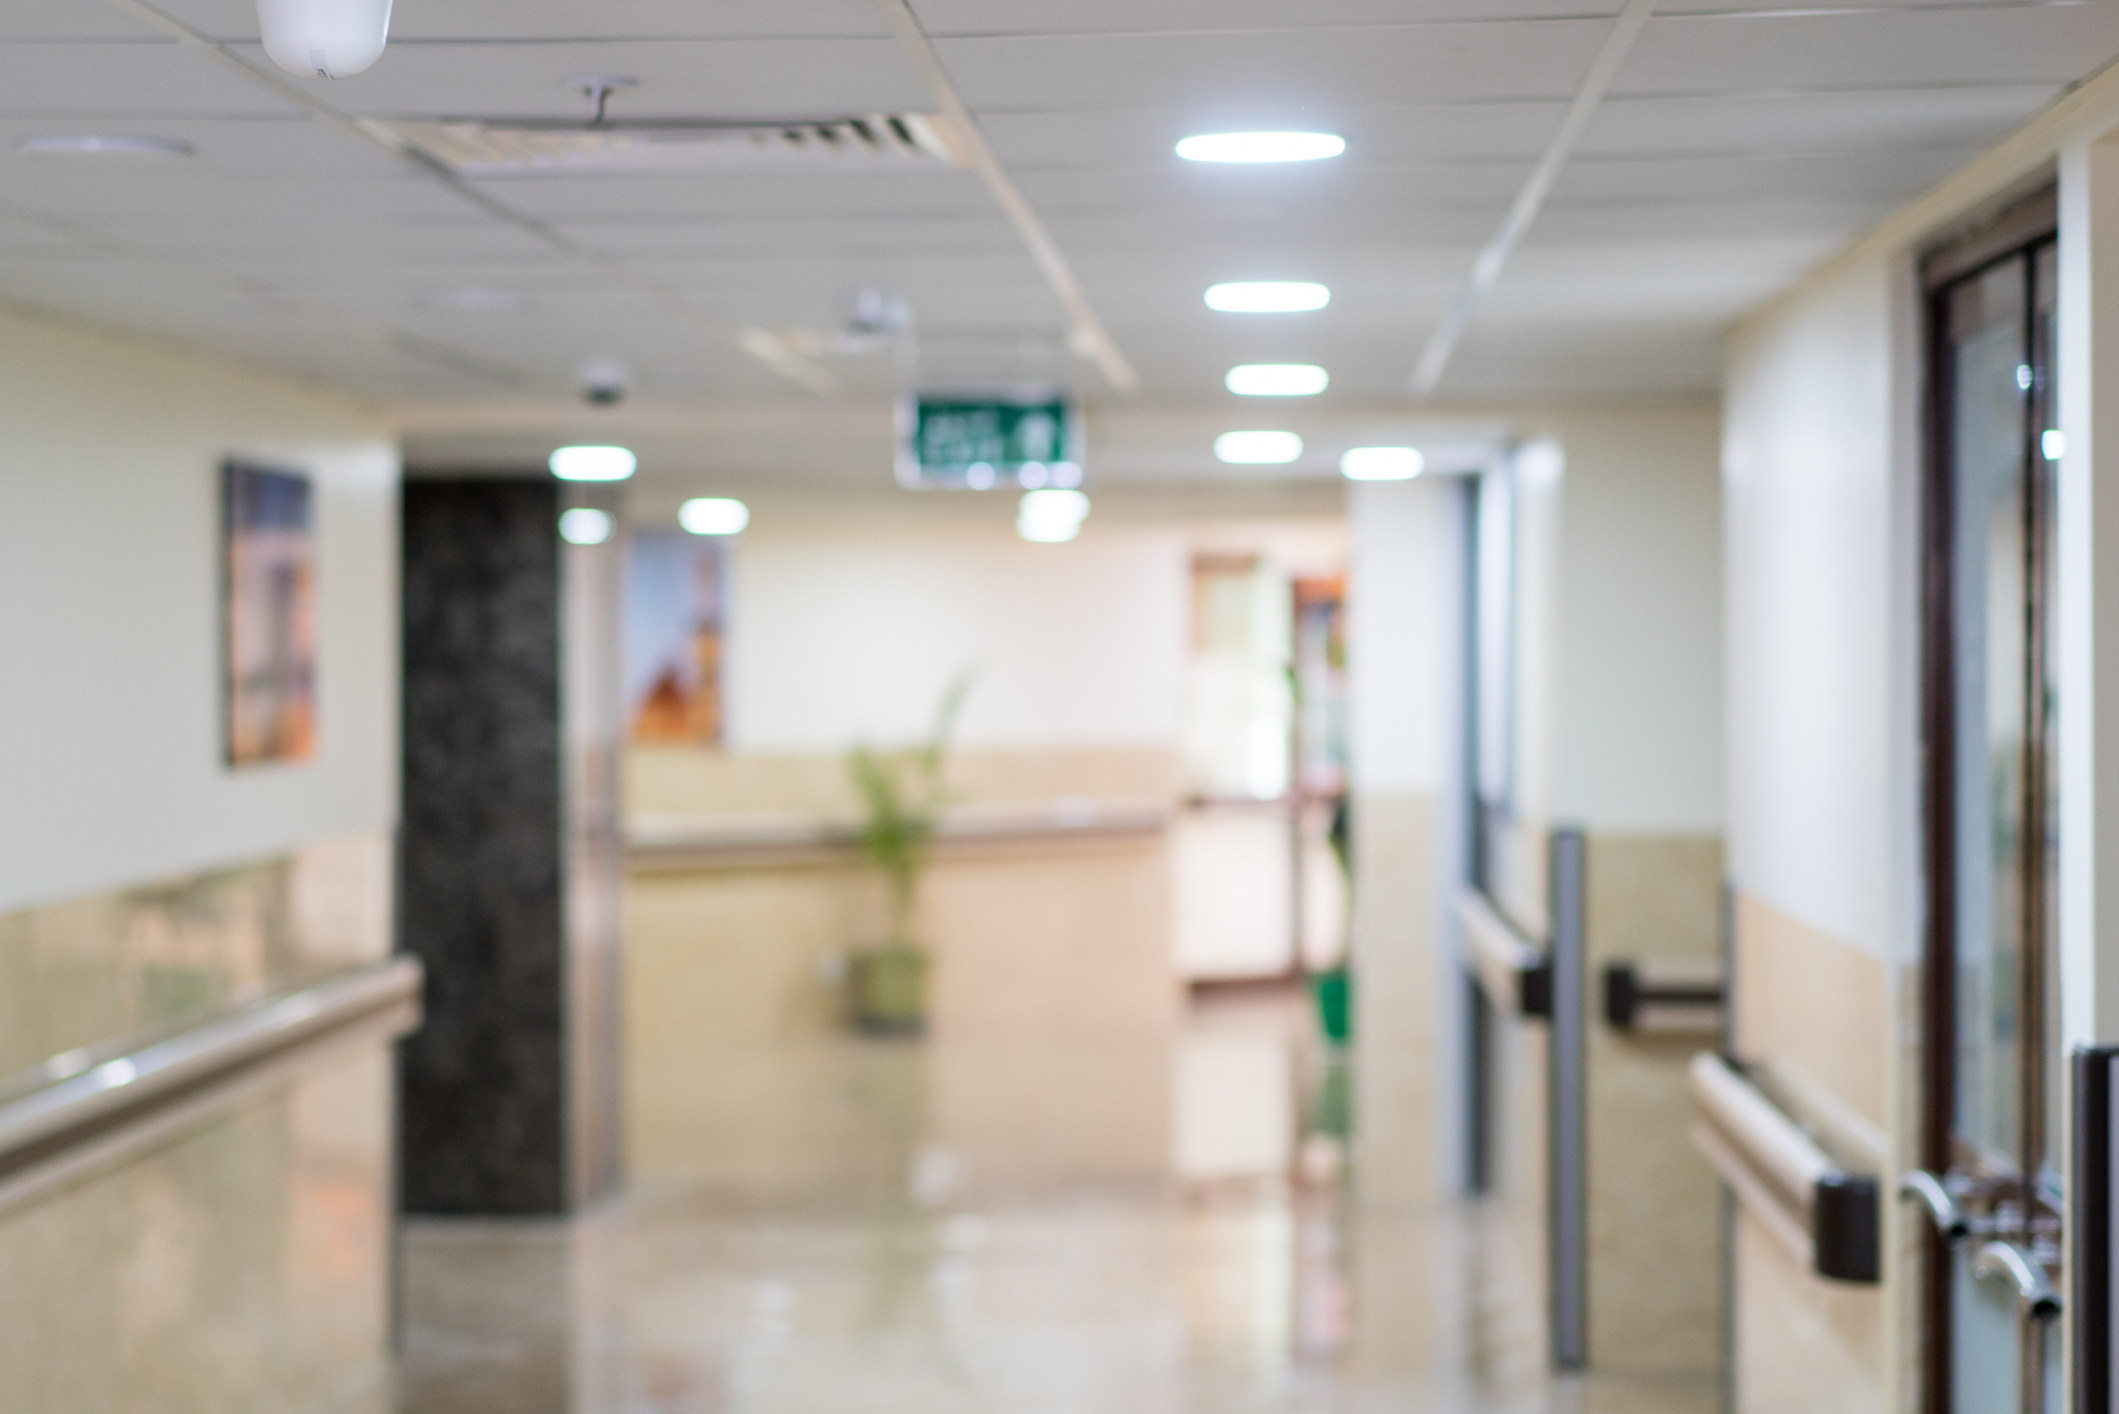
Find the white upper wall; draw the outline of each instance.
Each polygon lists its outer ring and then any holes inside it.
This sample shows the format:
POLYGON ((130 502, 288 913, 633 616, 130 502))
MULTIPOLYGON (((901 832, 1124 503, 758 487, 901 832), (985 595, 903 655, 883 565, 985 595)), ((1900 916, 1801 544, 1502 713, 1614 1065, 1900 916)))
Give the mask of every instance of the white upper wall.
POLYGON ((1552 665, 1542 717, 1551 734, 1550 799, 1542 818, 1618 833, 1716 833, 1724 823, 1721 576, 1722 542, 1718 407, 1703 404, 1568 412, 1546 425, 1564 458, 1555 525, 1545 552, 1554 556, 1549 587, 1552 665))
POLYGON ((829 528, 752 531, 732 553, 726 676, 728 745, 736 752, 838 752, 857 742, 898 743, 925 738, 946 685, 966 667, 978 674, 958 727, 958 745, 990 748, 1177 747, 1187 641, 1190 547, 1180 532, 1098 523, 1093 517, 1078 539, 1058 546, 1024 543, 1006 525, 921 527, 894 521, 884 533, 829 528))
POLYGON ((1423 477, 1411 481, 1355 483, 1349 487, 1350 550, 1347 631, 1350 704, 1349 746, 1352 783, 1358 793, 1438 795, 1455 777, 1462 681, 1462 584, 1464 516, 1459 499, 1463 488, 1442 477, 1423 477))
POLYGON ((0 310, 0 663, 0 910, 285 851, 316 838, 394 828, 398 777, 397 453, 379 418, 349 401, 207 359, 0 310), (230 454, 309 471, 315 478, 319 535, 319 751, 310 763, 232 771, 223 764, 221 731, 219 465, 230 454))
POLYGON ((1896 262, 1878 256, 1843 268, 1745 326, 1734 341, 1728 369, 1724 461, 1727 537, 1728 705, 1731 875, 1742 889, 1877 957, 1892 952, 1894 892, 1904 888, 1914 808, 1911 751, 1919 736, 1910 675, 1918 629, 1911 589, 1915 501, 1899 470, 1904 449, 1896 370, 1903 369, 1896 262))

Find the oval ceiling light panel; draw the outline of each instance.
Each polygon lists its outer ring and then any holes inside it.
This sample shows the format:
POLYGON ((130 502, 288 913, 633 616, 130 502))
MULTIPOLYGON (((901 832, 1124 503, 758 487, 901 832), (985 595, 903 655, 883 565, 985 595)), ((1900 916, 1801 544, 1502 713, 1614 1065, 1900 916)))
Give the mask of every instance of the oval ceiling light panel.
POLYGON ((190 143, 172 138, 89 134, 37 135, 22 138, 15 147, 18 152, 30 155, 101 155, 179 157, 192 155, 194 149, 190 143))
POLYGON ((686 500, 679 509, 679 522, 683 529, 695 535, 718 536, 734 535, 742 532, 750 523, 750 514, 745 503, 734 498, 703 497, 686 500))
POLYGON ((1350 449, 1341 459, 1340 468, 1344 478, 1359 481, 1384 481, 1409 479, 1419 475, 1425 468, 1424 456, 1417 448, 1379 446, 1350 449))
POLYGON ((1263 313, 1312 311, 1325 307, 1330 301, 1330 290, 1323 283, 1260 281, 1256 282, 1229 282, 1213 285, 1205 292, 1205 302, 1210 309, 1223 312, 1263 313))
POLYGON ((619 481, 629 478, 637 468, 637 458, 629 449, 617 446, 580 445, 562 447, 551 453, 549 466, 553 476, 570 481, 619 481))
POLYGON ((1309 396, 1323 392, 1329 383, 1329 375, 1321 366, 1302 364, 1255 364, 1234 366, 1227 373, 1224 384, 1229 392, 1245 396, 1309 396))
POLYGON ((1294 461, 1301 455, 1303 448, 1302 438, 1289 430, 1245 430, 1227 432, 1217 437, 1214 446, 1215 456, 1224 463, 1240 465, 1286 464, 1294 461))
POLYGON ((600 544, 609 539, 615 523, 609 513, 599 509, 579 507, 564 511, 559 519, 559 532, 563 539, 572 544, 585 546, 600 544))
POLYGON ((1028 491, 1020 499, 1016 529, 1022 539, 1035 543, 1063 543, 1076 537, 1091 508, 1089 498, 1079 490, 1054 488, 1028 491))
POLYGON ((519 313, 529 309, 531 301, 523 291, 493 287, 455 287, 428 291, 422 300, 426 307, 439 311, 479 313, 519 313))
POLYGON ((1310 132, 1236 132, 1195 135, 1184 138, 1176 146, 1176 154, 1185 160, 1224 163, 1281 163, 1319 160, 1338 156, 1346 149, 1344 139, 1334 134, 1310 132))

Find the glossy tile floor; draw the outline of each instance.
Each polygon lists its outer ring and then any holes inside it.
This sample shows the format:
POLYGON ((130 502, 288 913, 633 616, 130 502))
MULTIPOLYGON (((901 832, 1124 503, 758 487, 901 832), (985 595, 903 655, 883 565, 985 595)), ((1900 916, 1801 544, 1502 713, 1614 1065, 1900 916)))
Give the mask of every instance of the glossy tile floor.
MULTIPOLYGON (((979 1183, 977 1158, 922 1139, 916 1087, 882 1082, 863 1093, 902 1161, 764 1193, 665 1180, 574 1223, 420 1223, 407 1234, 400 1409, 407 1414, 1235 1414, 1574 1410, 1707 1414, 1715 1399, 1703 1384, 1551 1381, 1542 1374, 1540 1306, 1501 1212, 1470 1203, 1394 1213, 1364 1210, 1336 1139, 1348 1077, 1309 1042, 1306 1017, 1291 998, 1254 998, 1199 1007, 1166 1054, 1172 1130, 1167 1173, 979 1183)), ((911 1064, 981 1064, 976 1048, 938 1047, 932 1056, 881 1043, 860 1053, 885 1078, 911 1064)))

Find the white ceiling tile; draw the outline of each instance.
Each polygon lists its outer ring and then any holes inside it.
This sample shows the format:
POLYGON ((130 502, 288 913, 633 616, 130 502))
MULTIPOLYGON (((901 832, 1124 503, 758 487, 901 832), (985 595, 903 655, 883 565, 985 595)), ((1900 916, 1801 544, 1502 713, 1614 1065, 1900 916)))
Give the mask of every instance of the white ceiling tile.
POLYGON ((1580 149, 1587 154, 1622 152, 1744 152, 1792 148, 1885 149, 1925 146, 1960 148, 1985 144, 2050 101, 2058 93, 2057 85, 1998 85, 1823 93, 1735 94, 1680 97, 1611 97, 1598 107, 1580 149))
POLYGON ((2062 83, 2074 81, 2104 66, 2119 50, 2119 5, 2100 3, 2077 6, 1948 7, 1939 9, 1867 9, 1830 15, 1792 11, 1652 18, 1616 78, 1614 93, 1741 91, 1837 87, 1874 89, 1905 85, 2062 83))
MULTIPOLYGON (((343 81, 290 76, 289 80, 346 111, 369 117, 512 117, 554 119, 588 118, 587 100, 569 81, 584 75, 624 75, 639 82, 610 99, 611 116, 628 119, 709 119, 833 117, 927 110, 929 97, 897 45, 886 39, 810 39, 521 43, 433 43, 392 47, 372 70, 343 81)), ((262 49, 244 48, 243 52, 264 65, 262 49)))
POLYGON ((31 40, 109 41, 114 40, 160 40, 167 36, 116 7, 102 2, 84 3, 80 0, 10 0, 0 8, 0 42, 31 40))
POLYGON ((227 68, 170 40, 134 43, 0 43, 0 117, 55 115, 84 119, 150 114, 177 115, 284 115, 299 111, 284 99, 231 73, 227 68))
MULTIPOLYGON (((711 3, 681 3, 677 0, 419 0, 397 5, 391 21, 393 42, 432 39, 499 39, 546 42, 567 39, 688 38, 806 36, 880 36, 887 32, 870 0, 715 0, 711 3)), ((206 33, 223 40, 254 41, 258 33, 254 0, 154 0, 161 8, 206 33)), ((62 0, 33 0, 48 7, 62 0)))
POLYGON ((1752 196, 1815 196, 1905 201, 1973 157, 1974 148, 1893 148, 1877 146, 1828 150, 1602 157, 1570 163, 1553 189, 1554 206, 1666 200, 1685 197, 1752 196))
MULTIPOLYGON (((1549 143, 1565 112, 1565 102, 1544 100, 1341 107, 1302 114, 1302 123, 1326 128, 1347 138, 1347 154, 1326 165, 1331 173, 1361 174, 1423 159, 1536 158, 1549 143)), ((1195 132, 1240 127, 1249 115, 1190 109, 1111 109, 1092 111, 991 111, 981 117, 981 127, 1011 171, 1026 173, 1042 169, 1145 171, 1209 181, 1209 170, 1175 157, 1177 140, 1195 132)), ((1320 173, 1291 167, 1223 172, 1222 179, 1260 185, 1302 183, 1320 173)))
POLYGON ((1135 0, 914 0, 914 8, 927 32, 936 36, 1080 33, 1210 32, 1249 29, 1309 30, 1344 28, 1388 28, 1448 21, 1505 21, 1529 18, 1615 16, 1619 0, 1162 0, 1150 6, 1135 0))
POLYGON ((1348 31, 1304 30, 1228 34, 962 39, 937 41, 942 58, 967 101, 980 111, 1120 107, 1209 108, 1225 113, 1245 112, 1257 123, 1294 124, 1314 109, 1325 116, 1347 105, 1431 102, 1451 98, 1571 98, 1610 25, 1598 20, 1551 20, 1510 24, 1442 24, 1401 29, 1348 31))

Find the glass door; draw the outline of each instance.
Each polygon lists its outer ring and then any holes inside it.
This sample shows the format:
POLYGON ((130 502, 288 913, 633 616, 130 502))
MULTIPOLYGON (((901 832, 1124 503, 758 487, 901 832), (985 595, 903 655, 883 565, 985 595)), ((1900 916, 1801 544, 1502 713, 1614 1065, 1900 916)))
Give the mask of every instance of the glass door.
POLYGON ((2054 464, 2061 450, 2051 414, 2055 247, 2049 235, 1995 257, 1932 291, 1934 455, 1926 508, 1928 865, 1931 889, 1926 960, 1926 1169, 1908 1182, 1934 1218, 1927 1277, 1928 1407, 1932 1414, 2057 1414, 2060 1398, 2057 1281, 2062 1195, 2055 1134, 2061 1074, 2054 1021, 2056 907, 2051 633, 2054 464))

